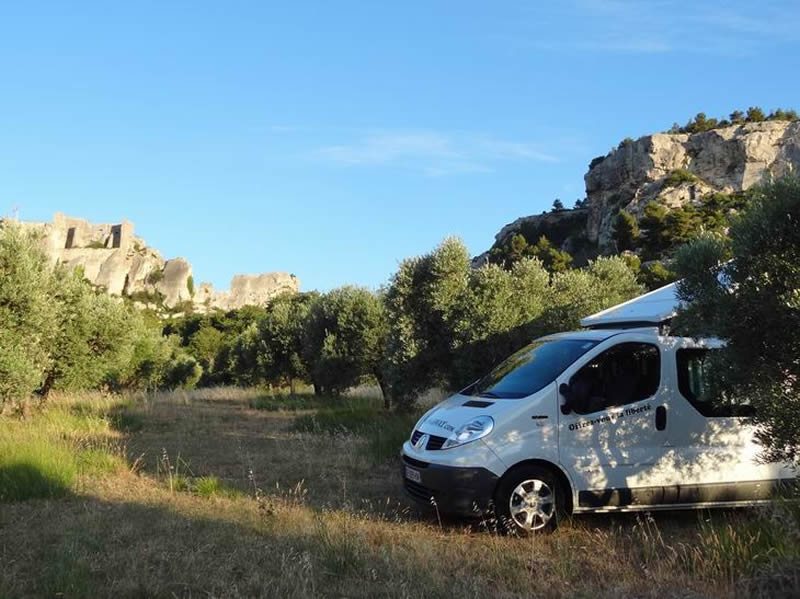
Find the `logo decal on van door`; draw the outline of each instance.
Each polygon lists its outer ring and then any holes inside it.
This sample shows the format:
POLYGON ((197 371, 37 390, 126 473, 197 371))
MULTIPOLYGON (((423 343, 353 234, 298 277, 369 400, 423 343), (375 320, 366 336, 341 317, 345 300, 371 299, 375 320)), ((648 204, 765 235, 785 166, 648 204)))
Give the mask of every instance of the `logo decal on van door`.
POLYGON ((625 417, 633 416, 638 414, 642 414, 652 409, 650 403, 637 407, 626 408, 617 412, 611 412, 600 417, 569 424, 568 429, 572 431, 594 426, 598 424, 613 423, 625 417))

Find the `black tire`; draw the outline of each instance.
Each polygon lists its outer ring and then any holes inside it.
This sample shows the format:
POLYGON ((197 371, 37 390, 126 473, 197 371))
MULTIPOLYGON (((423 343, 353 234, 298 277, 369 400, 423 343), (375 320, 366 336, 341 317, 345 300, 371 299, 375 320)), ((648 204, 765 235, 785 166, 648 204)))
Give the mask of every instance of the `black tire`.
POLYGON ((495 511, 501 532, 522 536, 540 533, 550 533, 556 529, 559 521, 566 513, 566 499, 565 490, 551 470, 537 465, 525 465, 514 469, 501 480, 495 495, 495 511))

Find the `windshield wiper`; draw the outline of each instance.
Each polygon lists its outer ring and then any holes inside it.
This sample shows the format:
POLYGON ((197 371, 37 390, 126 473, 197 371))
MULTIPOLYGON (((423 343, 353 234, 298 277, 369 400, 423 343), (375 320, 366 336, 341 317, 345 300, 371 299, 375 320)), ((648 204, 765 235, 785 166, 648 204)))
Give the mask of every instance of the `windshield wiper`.
POLYGON ((479 394, 479 397, 492 398, 499 399, 500 397, 499 395, 493 392, 489 391, 486 391, 479 394))

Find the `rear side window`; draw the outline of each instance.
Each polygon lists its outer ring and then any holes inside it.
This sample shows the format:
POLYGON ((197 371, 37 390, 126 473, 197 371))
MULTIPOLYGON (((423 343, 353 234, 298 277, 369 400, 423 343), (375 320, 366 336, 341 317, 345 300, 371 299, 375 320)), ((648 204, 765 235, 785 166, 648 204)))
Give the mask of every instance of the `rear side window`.
POLYGON ((656 394, 660 384, 660 352, 654 344, 629 342, 619 344, 603 352, 579 370, 570 380, 570 395, 572 408, 579 414, 586 414, 632 403, 646 399, 656 394))
POLYGON ((676 359, 679 391, 692 405, 701 414, 706 417, 741 417, 752 416, 754 412, 753 407, 747 404, 721 400, 711 392, 709 372, 710 364, 709 355, 710 349, 679 349, 676 354, 676 359))

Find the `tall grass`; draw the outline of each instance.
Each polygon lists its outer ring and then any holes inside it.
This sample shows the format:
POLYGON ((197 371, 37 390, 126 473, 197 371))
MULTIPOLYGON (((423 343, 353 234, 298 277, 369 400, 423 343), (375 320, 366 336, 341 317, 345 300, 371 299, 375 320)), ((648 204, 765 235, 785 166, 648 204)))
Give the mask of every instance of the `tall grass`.
POLYGON ((382 462, 398 456, 403 443, 410 435, 412 427, 419 417, 417 412, 412 413, 387 410, 373 400, 350 399, 342 401, 339 406, 320 409, 314 413, 298 416, 294 423, 294 431, 322 434, 350 434, 365 438, 367 442, 367 454, 375 462, 382 462))
POLYGON ((111 398, 98 394, 82 396, 57 397, 43 409, 36 409, 26 418, 4 417, 0 423, 0 501, 17 501, 34 498, 53 498, 68 494, 74 487, 80 475, 102 475, 116 472, 125 466, 118 432, 114 430, 109 414, 112 409, 123 407, 128 400, 111 398))
POLYGON ((19 434, 5 430, 0 441, 0 501, 16 501, 34 498, 51 498, 65 495, 72 488, 78 473, 78 467, 72 453, 64 443, 36 434, 19 434))

